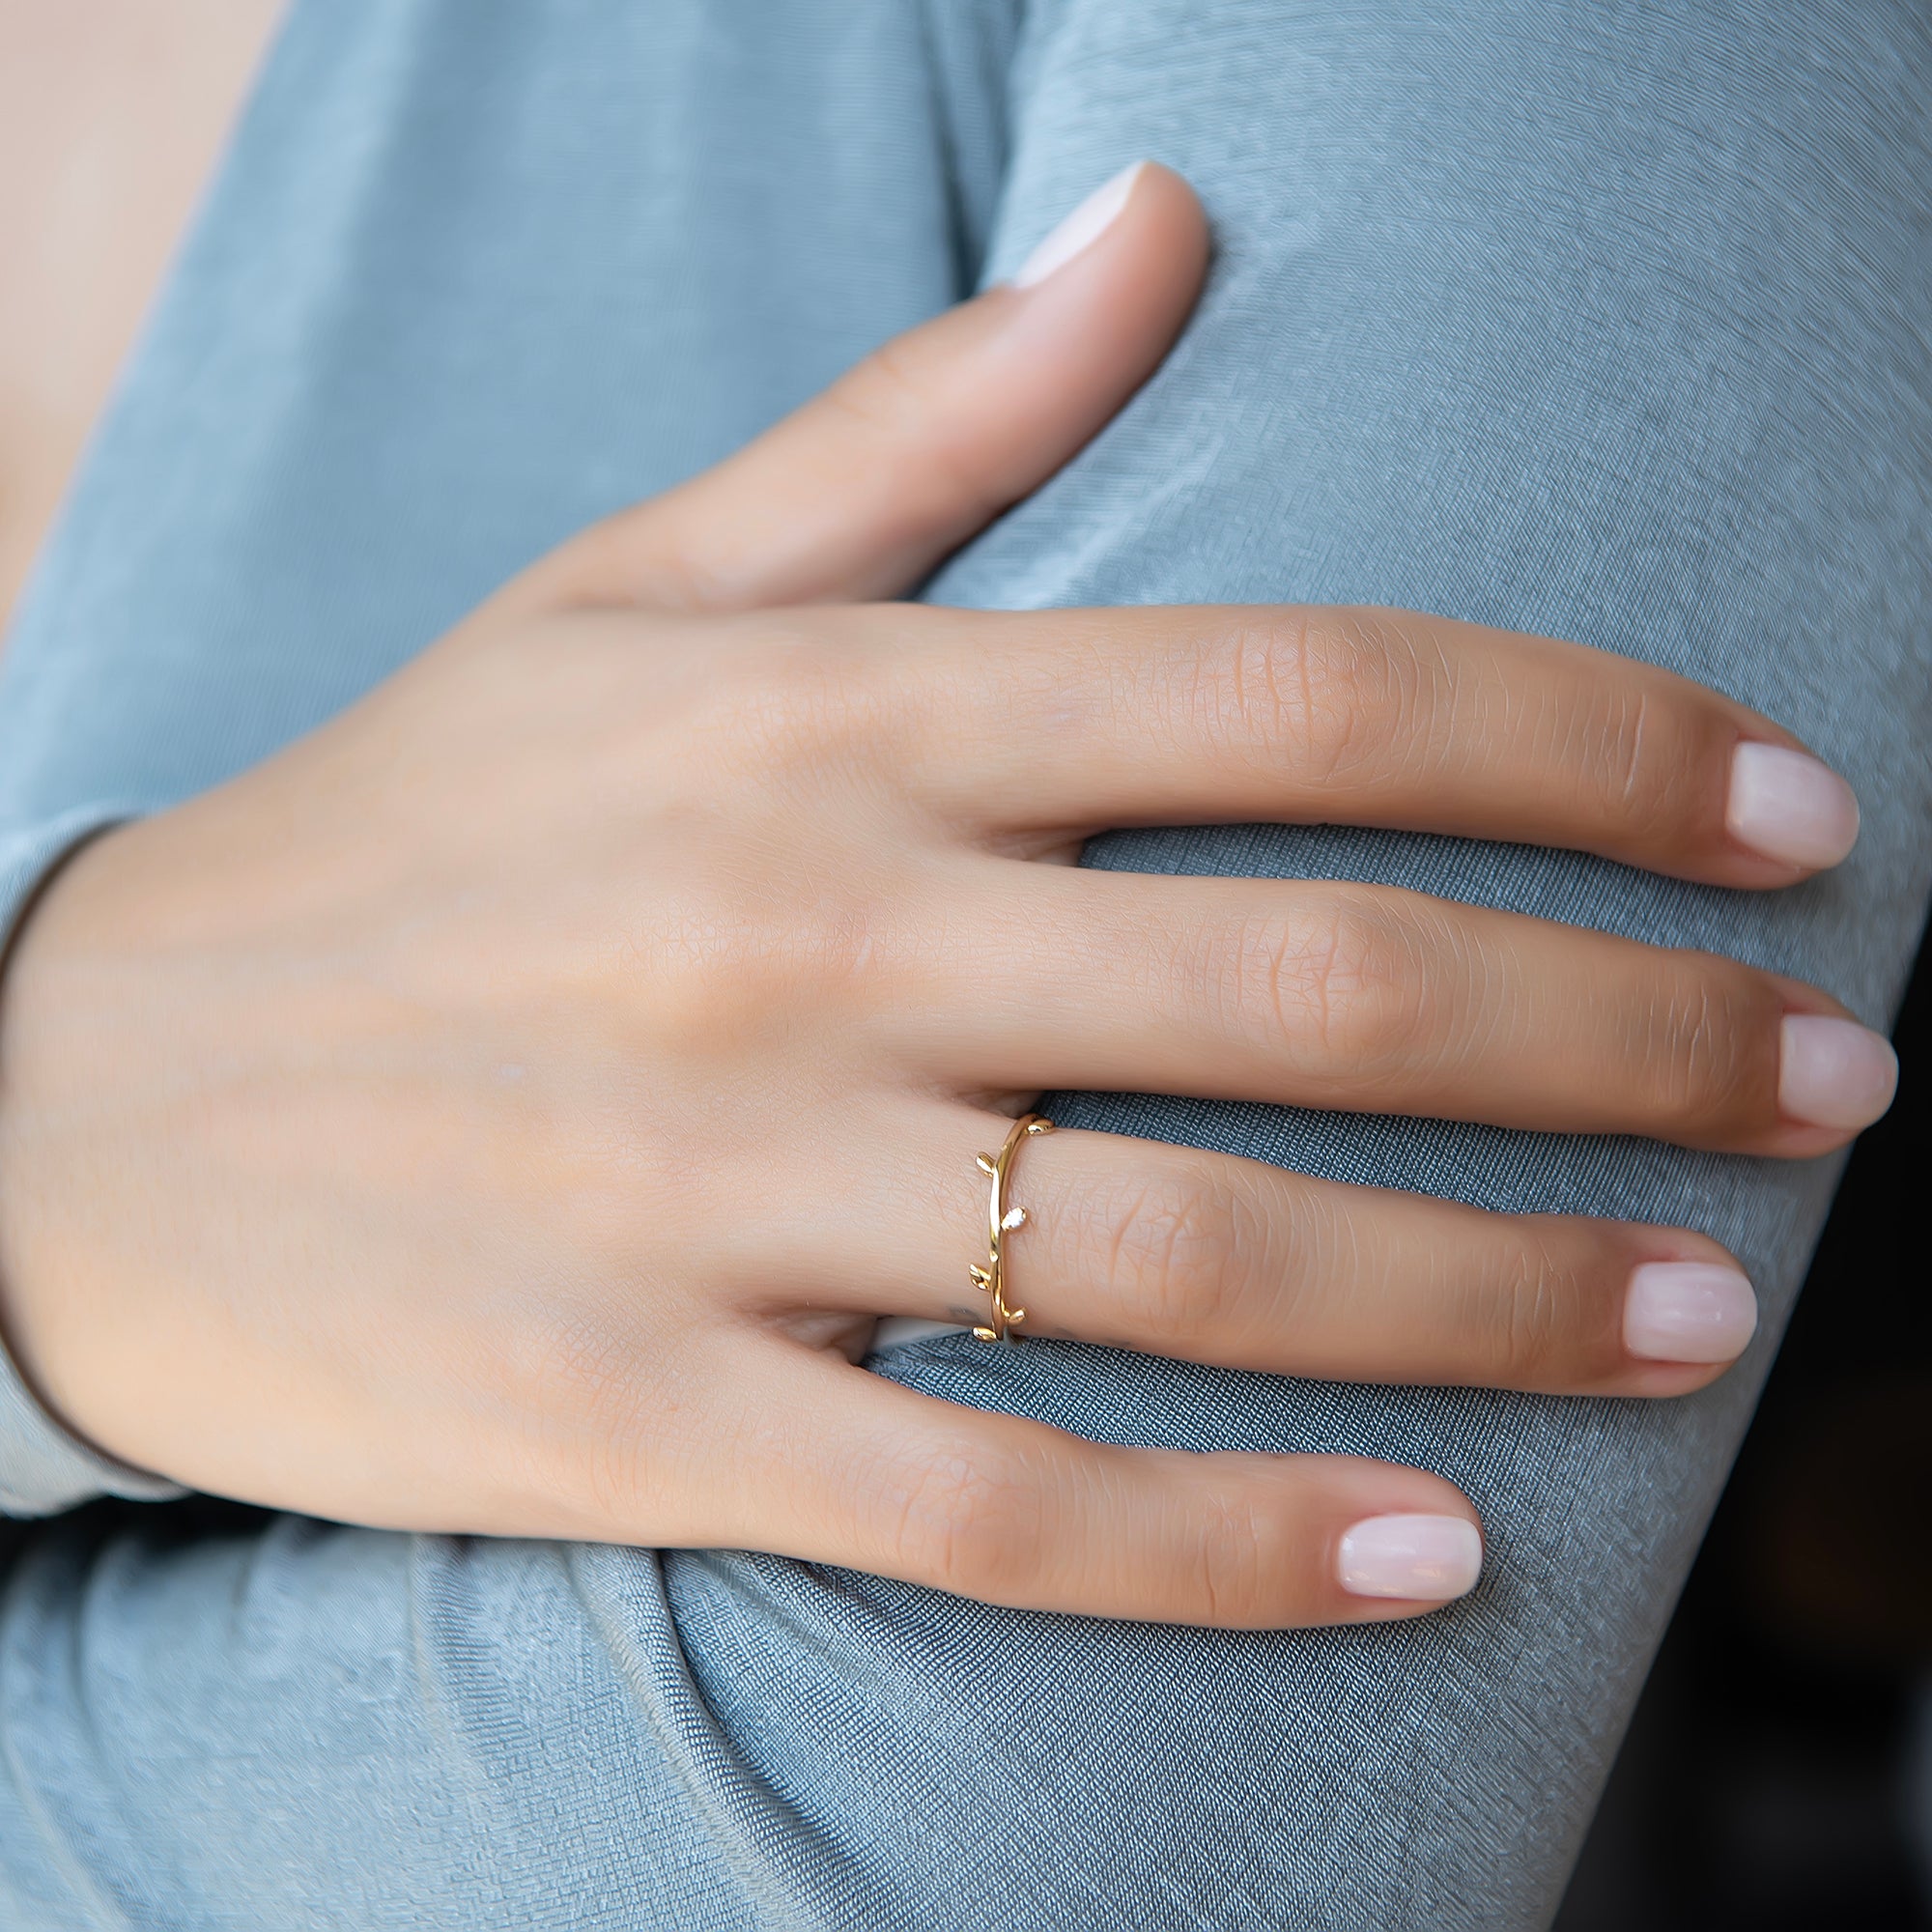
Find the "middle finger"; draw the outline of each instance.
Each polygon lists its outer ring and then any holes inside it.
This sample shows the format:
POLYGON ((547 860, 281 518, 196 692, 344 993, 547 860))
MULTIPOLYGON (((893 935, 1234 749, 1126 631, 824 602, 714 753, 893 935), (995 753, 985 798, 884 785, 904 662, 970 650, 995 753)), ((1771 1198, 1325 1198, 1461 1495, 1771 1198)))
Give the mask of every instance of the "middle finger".
POLYGON ((1152 876, 975 859, 960 862, 978 874, 951 901, 967 912, 973 944, 954 952, 960 984, 941 983, 942 1029, 913 1018, 903 1048, 928 1072, 984 1094, 1062 1088, 1161 1093, 1473 1121, 1537 1130, 1638 1134, 1699 1148, 1798 1157, 1836 1147, 1886 1110, 1896 1076, 1891 1047, 1817 990, 1741 963, 1393 889, 1340 883, 1152 876))

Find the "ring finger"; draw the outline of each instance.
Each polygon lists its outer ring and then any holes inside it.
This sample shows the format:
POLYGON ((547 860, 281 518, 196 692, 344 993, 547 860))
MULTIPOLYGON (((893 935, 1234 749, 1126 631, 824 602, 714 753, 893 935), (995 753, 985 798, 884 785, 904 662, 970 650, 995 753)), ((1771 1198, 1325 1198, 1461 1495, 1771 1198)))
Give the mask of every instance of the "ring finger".
MULTIPOLYGON (((1008 1304, 1026 1309, 1023 1333, 1112 1345, 1234 1368, 1360 1381, 1494 1386, 1553 1394, 1678 1395, 1711 1382, 1751 1338, 1756 1299, 1739 1264, 1718 1244, 1687 1231, 1576 1216, 1498 1214, 1437 1199, 1312 1179, 1232 1154, 1065 1128, 1023 1143, 1005 1196, 1026 1218, 1004 1241, 1008 1304)), ((869 1310, 963 1324, 985 1321, 988 1302, 967 1271, 987 1257, 987 1182, 974 1156, 997 1149, 1009 1123, 999 1116, 939 1103, 895 1127, 869 1162, 879 1206, 856 1224, 843 1201, 837 1236, 792 1248, 791 1288, 800 1253, 836 1257, 837 1268, 808 1292, 869 1310)))

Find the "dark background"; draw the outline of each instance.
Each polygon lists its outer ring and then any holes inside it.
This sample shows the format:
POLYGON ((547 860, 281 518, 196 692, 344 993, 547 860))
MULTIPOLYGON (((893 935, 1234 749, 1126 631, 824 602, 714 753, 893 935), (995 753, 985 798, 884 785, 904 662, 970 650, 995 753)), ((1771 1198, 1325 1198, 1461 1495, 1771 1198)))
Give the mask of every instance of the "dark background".
MULTIPOLYGON (((1932 1266, 1915 1217, 1931 1199, 1932 952, 1922 950, 1896 1037, 1906 1075, 1894 1112, 1859 1143, 1760 1408, 1636 1713, 1555 1927, 1572 1932, 1932 1932, 1932 1843, 1916 1842, 1906 1807, 1913 1749, 1927 1753, 1923 1777, 1932 1778, 1932 1266)), ((1921 1833, 1932 1833, 1932 1799, 1921 1800, 1921 1833)))

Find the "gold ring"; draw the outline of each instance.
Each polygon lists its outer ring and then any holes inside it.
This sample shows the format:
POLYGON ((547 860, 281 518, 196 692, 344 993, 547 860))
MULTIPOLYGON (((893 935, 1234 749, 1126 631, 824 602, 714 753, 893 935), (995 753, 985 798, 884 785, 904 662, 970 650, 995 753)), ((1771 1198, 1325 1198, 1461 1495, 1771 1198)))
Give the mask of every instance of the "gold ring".
POLYGON ((980 1152, 977 1157, 979 1169, 990 1178, 988 1263, 969 1267, 972 1282, 990 1295, 990 1325, 974 1327, 974 1336, 985 1342, 1011 1342, 1014 1330, 1025 1320, 1026 1310, 1008 1306, 1005 1298, 1004 1237, 1028 1222, 1027 1208, 1007 1206, 1006 1189, 1018 1148, 1030 1138, 1055 1130, 1053 1122, 1031 1112, 1015 1121, 997 1155, 980 1152))

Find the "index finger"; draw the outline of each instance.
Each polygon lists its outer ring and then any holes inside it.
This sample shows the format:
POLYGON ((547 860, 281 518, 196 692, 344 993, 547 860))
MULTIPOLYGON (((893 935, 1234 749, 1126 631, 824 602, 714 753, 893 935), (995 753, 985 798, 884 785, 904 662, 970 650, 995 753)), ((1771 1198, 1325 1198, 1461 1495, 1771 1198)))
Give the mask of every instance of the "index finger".
POLYGON ((1126 825, 1244 821, 1330 822, 1570 847, 1688 879, 1737 887, 1778 887, 1843 859, 1858 835, 1858 806, 1849 786, 1777 724, 1704 686, 1650 665, 1580 645, 1436 617, 1375 609, 1236 606, 998 613, 932 612, 918 670, 932 691, 933 748, 916 781, 957 821, 1009 844, 1014 833, 1075 834, 1126 825))
POLYGON ((1062 468, 1121 408, 1165 355, 1197 298, 1208 256, 1205 217, 1190 187, 1172 171, 1148 161, 1109 184, 1117 212, 1061 271, 1025 287, 1004 283, 892 339, 738 452, 670 491, 591 526, 521 578, 507 594, 528 606, 599 602, 712 612, 900 594, 947 554, 1062 468))

